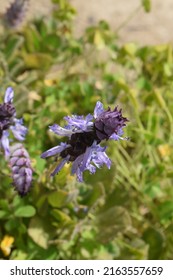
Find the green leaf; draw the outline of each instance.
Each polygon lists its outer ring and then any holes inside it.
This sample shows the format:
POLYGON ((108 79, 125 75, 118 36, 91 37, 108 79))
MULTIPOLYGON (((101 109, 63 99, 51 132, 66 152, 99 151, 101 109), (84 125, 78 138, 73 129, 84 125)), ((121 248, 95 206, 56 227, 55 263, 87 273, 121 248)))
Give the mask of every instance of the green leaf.
POLYGON ((29 27, 24 30, 25 42, 26 50, 29 52, 34 52, 39 51, 41 46, 40 45, 40 39, 41 41, 40 35, 35 26, 31 24, 29 27))
POLYGON ((59 48, 61 42, 59 37, 55 34, 47 34, 49 35, 45 36, 44 40, 44 44, 47 45, 47 46, 50 50, 54 50, 59 48))
POLYGON ((144 89, 148 91, 152 89, 151 83, 144 77, 142 75, 137 81, 136 83, 138 88, 140 89, 144 89))
POLYGON ((33 53, 31 54, 23 53, 23 58, 25 62, 26 66, 26 67, 31 68, 45 70, 49 68, 53 60, 51 56, 52 55, 50 55, 46 53, 33 53))
POLYGON ((58 221, 63 224, 68 224, 72 222, 71 218, 65 213, 57 209, 53 209, 51 212, 52 216, 58 221))
POLYGON ((11 259, 14 260, 26 260, 27 258, 27 253, 22 251, 23 250, 15 250, 12 252, 11 259))
POLYGON ((13 206, 14 208, 18 208, 19 206, 23 206, 24 204, 23 200, 21 200, 21 197, 17 196, 15 196, 13 200, 13 206))
POLYGON ((96 30, 94 36, 94 43, 98 49, 102 49, 105 45, 105 43, 103 35, 101 31, 100 30, 96 30))
POLYGON ((172 200, 168 200, 162 203, 158 206, 158 211, 160 218, 161 219, 163 223, 169 221, 173 216, 173 204, 172 200))
POLYGON ((18 229, 20 225, 19 219, 13 218, 14 219, 10 219, 5 223, 5 227, 6 231, 10 232, 15 229, 18 229))
POLYGON ((8 201, 3 199, 0 199, 0 205, 1 209, 9 211, 8 210, 9 208, 8 201))
POLYGON ((164 68, 164 72, 167 77, 171 77, 172 75, 172 71, 171 66, 173 66, 168 63, 164 63, 163 68, 164 68))
POLYGON ((49 237, 48 229, 46 228, 46 224, 44 224, 44 221, 38 218, 33 218, 30 223, 29 226, 28 230, 28 234, 36 244, 37 244, 41 247, 45 249, 48 247, 48 243, 49 237))
POLYGON ((144 232, 143 237, 143 238, 145 241, 149 246, 149 259, 154 260, 154 259, 158 259, 162 252, 164 247, 164 239, 163 234, 160 233, 157 229, 150 227, 144 232))
POLYGON ((146 260, 148 257, 148 244, 145 243, 144 240, 135 237, 131 239, 133 240, 127 240, 121 243, 120 241, 119 251, 120 249, 120 255, 116 258, 114 259, 127 260, 146 260))
POLYGON ((17 52, 18 52, 21 45, 23 44, 24 40, 22 36, 18 36, 14 35, 15 36, 10 37, 6 45, 5 52, 7 59, 12 59, 12 57, 15 57, 16 53, 17 52))
POLYGON ((163 196, 163 190, 162 192, 161 188, 159 184, 153 184, 151 183, 147 185, 147 183, 145 189, 146 190, 144 190, 146 194, 152 198, 152 199, 154 198, 158 198, 163 196))
POLYGON ((51 96, 47 96, 45 102, 46 105, 49 106, 56 103, 56 97, 53 95, 49 95, 51 96))
POLYGON ((35 158, 36 166, 36 170, 40 173, 42 174, 44 170, 46 163, 43 159, 39 158, 41 157, 36 155, 35 158))
POLYGON ((8 217, 9 216, 9 212, 2 210, 0 210, 0 219, 4 219, 8 217))
POLYGON ((126 44, 125 44, 123 48, 126 53, 131 56, 134 56, 137 50, 137 46, 133 43, 128 43, 126 44))
POLYGON ((148 12, 152 11, 151 10, 151 0, 142 0, 142 6, 143 6, 145 11, 148 12))
POLYGON ((131 219, 129 214, 127 210, 124 208, 120 206, 114 206, 107 210, 102 212, 97 215, 96 216, 95 222, 98 227, 99 232, 98 233, 98 238, 102 240, 103 242, 107 242, 109 241, 116 236, 119 232, 123 233, 123 232, 128 230, 131 225, 131 219))
POLYGON ((15 216, 18 217, 31 217, 35 215, 36 211, 34 207, 30 205, 26 205, 26 206, 21 207, 17 209, 14 213, 15 216))
POLYGON ((97 183, 99 184, 95 184, 94 188, 93 188, 89 191, 87 193, 84 197, 83 201, 82 199, 82 204, 89 206, 92 206, 102 195, 103 197, 104 191, 104 189, 101 183, 97 183))
POLYGON ((63 207, 72 201, 76 195, 76 191, 74 192, 67 192, 60 190, 57 191, 52 193, 51 192, 48 196, 48 201, 51 206, 59 208, 63 207))

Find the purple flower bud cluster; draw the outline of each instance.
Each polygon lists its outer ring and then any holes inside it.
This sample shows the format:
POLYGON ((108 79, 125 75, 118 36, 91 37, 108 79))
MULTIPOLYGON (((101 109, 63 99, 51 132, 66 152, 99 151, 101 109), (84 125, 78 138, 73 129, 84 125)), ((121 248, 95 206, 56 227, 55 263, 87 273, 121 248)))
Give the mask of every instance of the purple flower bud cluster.
POLYGON ((14 145, 10 147, 10 151, 9 164, 12 171, 13 184, 15 188, 19 195, 23 196, 27 194, 30 188, 32 180, 32 170, 31 163, 28 152, 26 150, 21 143, 17 143, 19 144, 14 144, 14 145))
POLYGON ((20 25, 23 20, 25 16, 29 1, 30 0, 14 0, 14 1, 7 10, 5 14, 4 15, 4 19, 7 25, 12 28, 16 28, 19 24, 20 25))
POLYGON ((109 108, 105 111, 102 103, 98 101, 96 104, 94 111, 94 117, 89 113, 86 117, 80 116, 72 115, 72 117, 68 116, 64 118, 67 122, 67 125, 63 128, 56 124, 50 126, 50 130, 56 134, 62 136, 68 137, 67 141, 44 152, 41 156, 43 158, 54 156, 57 158, 62 159, 55 169, 51 175, 53 176, 59 172, 65 164, 69 162, 73 162, 72 167, 72 174, 76 174, 78 181, 83 181, 83 172, 88 169, 91 174, 96 173, 96 169, 101 167, 105 164, 109 170, 111 166, 111 162, 106 153, 105 154, 106 147, 101 147, 100 145, 101 141, 106 140, 112 139, 116 141, 120 139, 128 139, 126 138, 122 138, 123 131, 123 127, 125 127, 128 120, 122 116, 122 111, 115 107, 114 111, 109 108))

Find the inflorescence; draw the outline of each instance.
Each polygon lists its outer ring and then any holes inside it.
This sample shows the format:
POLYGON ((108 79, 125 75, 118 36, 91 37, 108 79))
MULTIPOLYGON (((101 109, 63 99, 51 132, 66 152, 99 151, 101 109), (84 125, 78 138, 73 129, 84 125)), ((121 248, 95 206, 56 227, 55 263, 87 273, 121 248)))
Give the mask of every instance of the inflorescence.
POLYGON ((5 93, 4 101, 3 104, 0 104, 0 145, 4 150, 6 158, 10 155, 10 151, 9 147, 10 139, 9 141, 10 131, 11 131, 14 137, 15 138, 20 141, 23 141, 27 132, 27 128, 23 125, 23 120, 21 119, 17 119, 16 116, 16 110, 13 104, 13 99, 14 93, 12 88, 8 87, 5 93))
POLYGON ((32 180, 32 170, 30 158, 28 153, 24 147, 21 143, 19 143, 12 145, 10 148, 10 155, 9 164, 12 171, 13 185, 15 189, 21 197, 27 194, 30 189, 31 184, 32 180))
POLYGON ((5 22, 9 27, 14 28, 18 27, 22 22, 25 16, 28 6, 29 0, 14 0, 14 1, 7 10, 5 14, 4 13, 4 18, 5 22))
POLYGON ((13 99, 14 93, 12 88, 8 87, 5 93, 4 102, 0 106, 0 148, 4 149, 5 158, 9 163, 12 172, 13 184, 18 193, 23 196, 28 192, 31 185, 32 177, 32 170, 28 153, 27 152, 22 144, 15 144, 10 147, 10 143, 14 140, 21 141, 25 140, 25 137, 27 132, 27 128, 23 124, 23 119, 16 119, 16 110, 13 104, 13 99))
POLYGON ((56 124, 49 127, 51 131, 58 135, 68 137, 67 141, 44 152, 41 156, 43 158, 54 156, 60 158, 61 160, 51 175, 53 176, 59 172, 66 163, 73 162, 71 172, 77 176, 77 180, 81 182, 83 181, 83 172, 88 169, 91 174, 96 173, 96 168, 101 168, 104 164, 110 169, 111 165, 111 161, 105 152, 106 148, 99 145, 103 140, 107 140, 111 139, 115 140, 124 139, 128 139, 122 137, 123 131, 123 127, 125 127, 128 120, 122 116, 122 109, 118 110, 118 107, 115 107, 113 111, 108 107, 107 111, 103 109, 103 104, 99 100, 96 104, 94 111, 94 116, 89 113, 86 117, 74 115, 65 117, 63 118, 67 121, 67 125, 63 128, 56 124))

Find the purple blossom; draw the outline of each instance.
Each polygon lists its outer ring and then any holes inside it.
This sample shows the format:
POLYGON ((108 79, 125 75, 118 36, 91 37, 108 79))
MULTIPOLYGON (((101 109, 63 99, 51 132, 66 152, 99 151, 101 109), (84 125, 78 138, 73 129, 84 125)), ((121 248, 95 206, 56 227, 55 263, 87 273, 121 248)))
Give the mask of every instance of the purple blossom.
POLYGON ((29 155, 25 148, 24 148, 22 144, 18 143, 19 144, 15 144, 12 146, 10 148, 9 164, 12 171, 13 184, 16 190, 20 196, 23 196, 27 194, 30 189, 32 180, 32 169, 30 160, 29 155))
POLYGON ((127 119, 122 116, 122 110, 118 110, 117 106, 113 111, 109 108, 105 111, 102 103, 98 101, 96 104, 94 111, 94 117, 90 114, 85 117, 81 116, 72 115, 72 117, 68 116, 64 118, 67 122, 67 125, 63 128, 56 124, 49 127, 51 131, 58 135, 68 137, 66 143, 62 143, 59 145, 48 150, 41 155, 42 158, 45 158, 53 156, 60 159, 59 163, 51 175, 53 176, 59 172, 66 163, 72 162, 72 169, 71 173, 76 175, 78 181, 83 181, 83 173, 86 169, 92 174, 96 172, 96 168, 100 168, 105 164, 109 170, 111 166, 111 161, 105 152, 106 148, 100 146, 101 141, 111 139, 115 140, 124 139, 128 139, 122 137, 123 129, 126 125, 127 119))
POLYGON ((94 111, 95 121, 94 125, 97 137, 101 140, 107 139, 105 140, 108 140, 111 136, 111 139, 117 140, 122 137, 121 136, 123 133, 122 127, 126 126, 127 118, 123 118, 121 111, 122 112, 121 108, 118 112, 118 107, 115 107, 115 108, 112 112, 109 106, 106 111, 104 111, 103 106, 101 102, 97 102, 96 106, 94 111))
POLYGON ((29 1, 30 0, 14 0, 9 7, 4 15, 4 19, 6 24, 10 27, 12 28, 16 28, 23 20, 25 16, 29 1))
POLYGON ((5 153, 5 157, 8 157, 10 153, 10 143, 9 145, 11 138, 9 141, 10 131, 11 131, 14 137, 15 138, 20 141, 23 141, 27 132, 27 128, 23 125, 23 120, 21 119, 17 119, 16 116, 16 112, 15 108, 13 104, 13 99, 14 93, 12 88, 8 87, 5 93, 4 99, 4 103, 0 105, 0 147, 3 148, 3 149, 5 153))

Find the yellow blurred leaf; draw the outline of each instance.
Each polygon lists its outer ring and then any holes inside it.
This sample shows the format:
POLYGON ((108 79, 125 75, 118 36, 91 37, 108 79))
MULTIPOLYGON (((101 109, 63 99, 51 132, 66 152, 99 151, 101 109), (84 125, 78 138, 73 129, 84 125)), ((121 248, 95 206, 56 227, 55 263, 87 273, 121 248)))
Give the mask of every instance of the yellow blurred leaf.
POLYGON ((170 145, 168 144, 163 144, 158 146, 158 151, 161 157, 164 159, 170 156, 172 152, 172 149, 170 145))
POLYGON ((124 47, 124 51, 125 49, 126 53, 132 56, 134 56, 136 52, 137 48, 137 46, 133 43, 127 43, 124 47))
POLYGON ((46 86, 51 86, 55 84, 55 81, 52 79, 46 79, 45 78, 44 83, 46 86))
POLYGON ((97 47, 99 49, 103 48, 105 46, 105 42, 103 37, 100 31, 98 30, 97 30, 94 35, 94 43, 97 47))
POLYGON ((52 57, 50 55, 42 53, 32 53, 28 54, 24 53, 23 56, 24 62, 25 60, 26 67, 32 68, 39 69, 43 70, 48 68, 51 65, 52 61, 52 57))
POLYGON ((0 248, 4 255, 6 257, 10 255, 11 251, 12 244, 14 243, 14 237, 7 235, 5 235, 0 244, 0 248))
POLYGON ((29 225, 28 231, 28 235, 33 239, 33 241, 41 247, 45 249, 48 247, 49 234, 48 233, 46 230, 44 222, 41 219, 35 218, 33 219, 32 219, 29 225))

